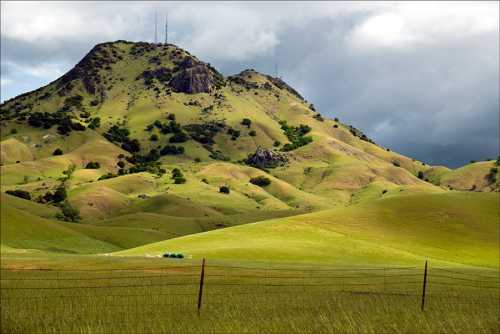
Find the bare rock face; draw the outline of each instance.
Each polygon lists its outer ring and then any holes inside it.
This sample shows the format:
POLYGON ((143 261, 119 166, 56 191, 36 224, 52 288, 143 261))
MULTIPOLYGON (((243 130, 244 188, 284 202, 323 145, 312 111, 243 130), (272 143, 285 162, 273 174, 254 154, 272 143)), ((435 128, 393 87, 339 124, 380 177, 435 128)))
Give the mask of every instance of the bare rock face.
POLYGON ((272 168, 284 165, 288 162, 288 158, 284 154, 274 151, 259 147, 258 147, 255 153, 249 156, 246 162, 249 165, 260 168, 272 168))
POLYGON ((175 92, 180 92, 189 94, 204 93, 210 93, 216 88, 224 84, 224 80, 221 74, 219 73, 209 65, 187 56, 182 62, 177 65, 176 73, 169 84, 175 92))

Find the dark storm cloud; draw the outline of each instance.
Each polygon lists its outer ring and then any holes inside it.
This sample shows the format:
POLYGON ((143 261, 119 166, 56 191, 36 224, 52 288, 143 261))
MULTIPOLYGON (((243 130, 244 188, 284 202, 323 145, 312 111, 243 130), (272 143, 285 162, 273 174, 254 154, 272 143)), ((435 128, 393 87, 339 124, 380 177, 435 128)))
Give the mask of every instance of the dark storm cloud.
POLYGON ((164 12, 169 11, 171 41, 187 49, 203 60, 210 62, 227 76, 250 67, 273 75, 277 62, 280 75, 298 90, 324 114, 360 128, 377 142, 409 156, 434 164, 443 164, 454 167, 475 159, 493 158, 499 154, 499 59, 498 4, 368 3, 143 3, 128 2, 120 4, 116 3, 52 4, 35 8, 30 5, 2 6, 2 100, 51 81, 75 64, 96 43, 114 39, 152 40, 152 14, 157 8, 161 24, 164 12), (21 24, 29 25, 38 32, 35 37, 26 33, 21 24), (23 22, 26 15, 33 20, 23 22))

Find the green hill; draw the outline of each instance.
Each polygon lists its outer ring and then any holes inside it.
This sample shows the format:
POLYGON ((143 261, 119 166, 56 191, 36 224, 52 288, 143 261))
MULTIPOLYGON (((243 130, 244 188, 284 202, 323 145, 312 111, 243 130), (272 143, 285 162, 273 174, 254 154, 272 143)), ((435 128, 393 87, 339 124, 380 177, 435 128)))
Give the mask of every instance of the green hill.
POLYGON ((220 259, 239 261, 243 260, 318 263, 328 263, 345 266, 378 264, 383 265, 421 264, 426 259, 436 262, 451 262, 478 266, 499 267, 499 237, 498 194, 476 193, 447 193, 403 196, 393 196, 368 202, 360 205, 256 223, 193 235, 148 245, 116 253, 118 255, 147 255, 162 254, 169 251, 180 252, 199 258, 220 259))
MULTIPOLYGON (((355 262, 382 261, 414 261, 421 256, 442 256, 444 260, 457 261, 458 256, 440 253, 430 246, 418 243, 415 249, 402 247, 404 240, 413 240, 412 234, 399 234, 392 239, 373 241, 373 234, 381 225, 379 212, 404 204, 418 212, 440 212, 438 202, 446 207, 454 196, 473 214, 483 215, 483 207, 474 204, 478 198, 491 199, 493 194, 457 194, 451 189, 487 192, 498 191, 494 162, 475 163, 456 170, 427 165, 378 145, 358 129, 337 119, 328 119, 283 80, 251 70, 227 77, 186 51, 172 45, 117 41, 97 45, 69 72, 48 85, 6 101, 0 106, 1 192, 24 191, 29 193, 32 202, 2 196, 2 252, 23 249, 85 253, 109 253, 163 240, 195 255, 206 254, 231 258, 224 241, 204 244, 206 236, 225 236, 242 230, 242 235, 229 241, 252 239, 241 251, 247 258, 252 253, 255 257, 289 260, 305 252, 304 260, 334 261, 326 235, 340 233, 297 223, 303 219, 319 220, 340 217, 339 228, 355 216, 366 222, 367 240, 337 237, 339 253, 355 262), (61 205, 78 211, 82 219, 75 223, 56 221, 61 205), (275 224, 304 229, 303 233, 265 233, 267 227, 275 224), (66 196, 57 203, 52 196, 57 189, 64 189, 66 196), (188 247, 201 237, 197 252, 188 247), (300 240, 309 240, 309 248, 305 249, 300 240), (260 238, 250 237, 263 228, 260 238), (263 246, 283 248, 264 251, 263 246), (261 221, 266 222, 245 226, 237 226, 261 221), (360 249, 351 254, 347 249, 360 249)), ((395 208, 391 224, 384 233, 408 224, 403 213, 395 208)), ((427 215, 421 225, 432 232, 435 217, 427 215)), ((489 226, 478 225, 478 233, 490 232, 489 226)), ((449 231, 438 237, 448 240, 455 234, 449 231)), ((450 214, 443 221, 452 222, 456 215, 450 214)))
MULTIPOLYGON (((1 224, 0 222, 2 251, 6 249, 8 251, 14 249, 38 250, 43 251, 69 253, 99 253, 121 249, 113 245, 90 237, 71 228, 68 223, 62 223, 38 216, 32 213, 40 208, 33 207, 25 211, 14 205, 10 205, 10 196, 6 195, 2 195, 1 202, 1 224)), ((33 205, 32 203, 25 206, 33 205)))

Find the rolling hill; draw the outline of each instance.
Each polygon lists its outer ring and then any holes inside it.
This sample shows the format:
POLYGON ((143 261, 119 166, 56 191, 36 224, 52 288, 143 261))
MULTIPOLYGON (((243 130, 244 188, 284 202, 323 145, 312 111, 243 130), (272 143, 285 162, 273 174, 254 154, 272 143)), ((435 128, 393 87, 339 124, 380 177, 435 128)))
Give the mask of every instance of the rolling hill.
POLYGON ((278 219, 192 235, 130 249, 114 254, 130 256, 160 255, 166 252, 179 252, 199 258, 230 260, 234 262, 245 260, 280 262, 328 263, 341 266, 400 265, 421 265, 427 258, 436 263, 449 263, 497 268, 499 264, 498 246, 500 241, 498 207, 498 195, 489 193, 443 193, 428 195, 390 196, 359 205, 278 219))
POLYGON ((2 195, 2 253, 28 249, 44 252, 89 254, 110 253, 142 255, 174 248, 197 257, 204 255, 223 258, 292 259, 348 263, 415 262, 429 255, 441 260, 487 266, 498 265, 489 248, 499 244, 494 230, 494 202, 498 197, 498 161, 478 162, 453 170, 440 166, 431 166, 378 145, 360 130, 335 118, 328 119, 283 80, 250 69, 226 78, 209 64, 172 44, 157 44, 117 41, 97 45, 69 72, 48 85, 6 101, 0 107, 1 191, 12 195, 2 195), (453 248, 468 249, 468 255, 453 248), (446 243, 441 250, 436 243, 446 243))

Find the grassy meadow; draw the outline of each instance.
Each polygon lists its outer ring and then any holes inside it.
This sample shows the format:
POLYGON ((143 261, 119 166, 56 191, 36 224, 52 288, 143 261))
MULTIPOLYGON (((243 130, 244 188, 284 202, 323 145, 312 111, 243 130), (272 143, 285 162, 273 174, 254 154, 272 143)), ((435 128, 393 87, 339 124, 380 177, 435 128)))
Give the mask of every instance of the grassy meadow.
POLYGON ((200 261, 159 259, 145 260, 134 259, 129 262, 115 261, 115 271, 97 261, 91 269, 71 269, 71 257, 64 262, 59 262, 53 270, 31 270, 14 266, 10 260, 2 271, 2 332, 19 333, 281 333, 497 333, 500 284, 498 271, 473 268, 434 268, 431 263, 428 270, 425 307, 421 311, 421 299, 424 265, 410 267, 346 268, 304 265, 210 261, 206 262, 201 308, 198 316, 198 303, 200 280, 200 261))

